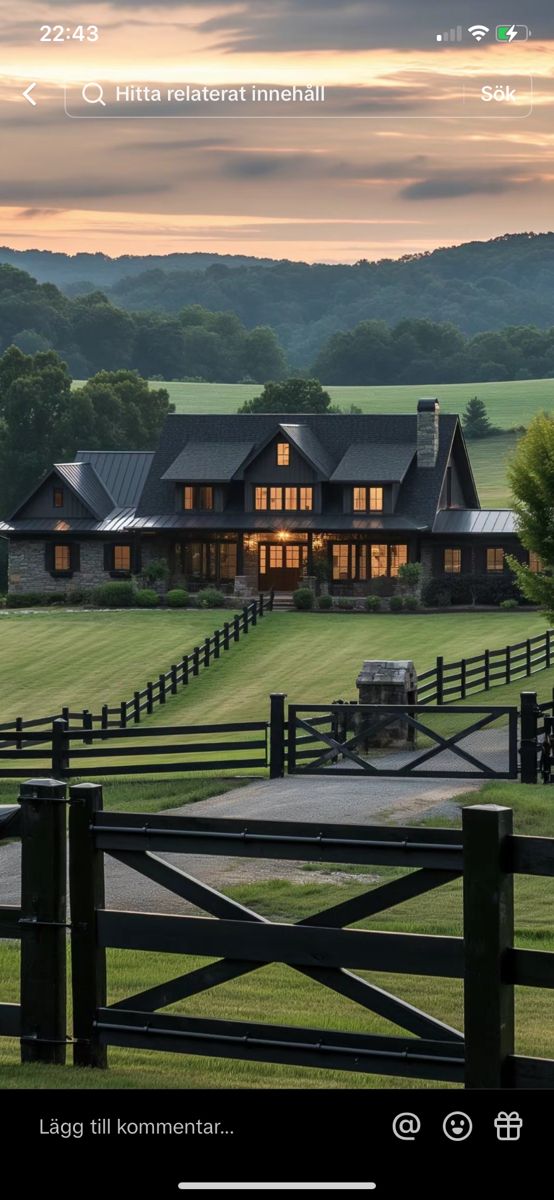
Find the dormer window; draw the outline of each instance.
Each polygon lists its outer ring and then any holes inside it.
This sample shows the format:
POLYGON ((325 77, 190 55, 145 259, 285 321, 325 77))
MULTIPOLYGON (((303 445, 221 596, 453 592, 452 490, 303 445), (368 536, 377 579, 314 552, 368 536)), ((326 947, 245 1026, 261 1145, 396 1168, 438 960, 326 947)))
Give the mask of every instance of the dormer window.
POLYGON ((211 485, 205 486, 201 486, 185 485, 183 489, 183 509, 187 511, 212 511, 214 507, 214 490, 211 485))
POLYGON ((58 509, 63 508, 64 504, 64 490, 62 486, 54 486, 53 491, 53 508, 58 509))
POLYGON ((383 512, 383 487, 379 486, 358 486, 353 488, 353 512, 383 512))
POLYGON ((313 510, 313 488, 309 486, 296 486, 286 487, 261 485, 255 487, 254 498, 255 510, 260 511, 309 511, 313 510))
POLYGON ((290 464, 290 446, 288 442, 277 442, 277 465, 281 467, 288 467, 290 464))

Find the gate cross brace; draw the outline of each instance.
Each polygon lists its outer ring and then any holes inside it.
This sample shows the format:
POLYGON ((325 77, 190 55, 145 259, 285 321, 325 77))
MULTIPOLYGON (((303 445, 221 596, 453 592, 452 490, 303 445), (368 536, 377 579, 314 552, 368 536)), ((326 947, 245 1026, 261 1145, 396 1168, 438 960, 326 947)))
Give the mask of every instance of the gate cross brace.
MULTIPOLYGON (((351 972, 341 968, 293 967, 300 973, 333 990, 418 1036, 439 1040, 463 1041, 463 1036, 460 1032, 351 972)), ((109 850, 110 856, 215 916, 271 924, 269 920, 149 852, 109 850)), ((459 871, 421 869, 317 913, 296 924, 340 928, 387 909, 459 877, 459 871)), ((217 985, 253 972, 268 964, 237 960, 222 959, 216 962, 180 976, 110 1006, 114 1009, 139 1008, 143 1011, 153 1011, 217 985)))

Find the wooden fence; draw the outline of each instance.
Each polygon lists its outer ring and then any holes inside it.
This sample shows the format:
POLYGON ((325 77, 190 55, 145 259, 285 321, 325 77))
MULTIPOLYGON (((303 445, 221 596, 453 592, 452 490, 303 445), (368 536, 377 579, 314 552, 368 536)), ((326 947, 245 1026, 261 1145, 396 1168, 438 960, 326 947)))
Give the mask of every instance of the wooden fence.
POLYGON ((547 629, 544 633, 497 650, 486 650, 480 654, 453 661, 446 661, 438 655, 434 667, 418 676, 418 698, 420 702, 441 704, 459 699, 463 700, 471 693, 485 690, 498 685, 506 685, 554 665, 553 629, 547 629))
MULTIPOLYGON (((66 885, 65 785, 55 780, 25 783, 21 788, 22 898, 20 911, 0 909, 0 934, 22 938, 21 1005, 0 1007, 0 1033, 20 1036, 22 1061, 64 1062, 67 1040, 72 1041, 74 1065, 105 1068, 110 1045, 451 1082, 474 1088, 553 1088, 554 1061, 516 1054, 514 987, 554 988, 554 953, 514 947, 514 875, 554 877, 554 839, 513 836, 511 809, 479 805, 463 810, 463 830, 315 824, 103 812, 101 787, 88 783, 73 786, 69 794, 69 833, 72 1032, 68 1040, 65 973, 66 885), (292 924, 274 923, 167 862, 153 852, 387 866, 412 870, 292 924), (402 1032, 394 1036, 237 1020, 162 1014, 158 1010, 278 961, 396 1025, 402 1032), (461 877, 463 881, 463 937, 346 928, 461 877), (107 1001, 107 947, 138 952, 153 950, 218 960, 172 979, 109 1005, 107 1001), (103 885, 105 853, 210 915, 207 917, 107 910, 103 885), (455 1029, 355 973, 361 970, 464 980, 464 1031, 455 1029)), ((136 958, 136 980, 140 988, 140 965, 136 958)))

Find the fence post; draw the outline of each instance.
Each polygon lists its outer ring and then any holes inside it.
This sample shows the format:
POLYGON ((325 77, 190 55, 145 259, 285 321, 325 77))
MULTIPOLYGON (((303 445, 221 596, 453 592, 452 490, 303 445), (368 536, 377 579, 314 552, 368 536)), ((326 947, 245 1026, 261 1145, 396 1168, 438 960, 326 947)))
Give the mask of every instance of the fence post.
POLYGON ((193 653, 193 675, 198 677, 199 671, 200 648, 195 646, 193 653))
POLYGON ((256 599, 250 604, 250 619, 252 626, 256 626, 258 617, 258 604, 256 599))
POLYGON ((247 604, 243 609, 243 632, 248 635, 249 629, 249 607, 247 604))
POLYGON ((61 717, 67 724, 68 727, 69 725, 69 711, 70 713, 69 707, 66 706, 62 708, 61 717))
POLYGON ((552 632, 551 629, 547 629, 546 634, 546 667, 550 669, 551 663, 551 636, 552 632))
POLYGON ((505 650, 506 658, 506 684, 511 684, 511 646, 507 645, 505 650))
POLYGON ((271 612, 274 608, 274 602, 275 592, 273 588, 272 588, 270 592, 269 608, 271 612))
POLYGON ((139 691, 134 691, 134 719, 135 723, 140 723, 141 707, 141 699, 139 691))
POLYGON ((15 722, 16 738, 16 750, 21 751, 22 747, 22 743, 23 721, 22 717, 17 717, 15 722))
MULTIPOLYGON (((83 710, 83 729, 87 731, 92 731, 93 725, 92 713, 88 710, 83 710)), ((93 740, 86 732, 83 737, 83 743, 86 745, 92 745, 93 740)))
POLYGON ((271 693, 270 698, 270 779, 283 778, 285 771, 285 707, 286 693, 271 693))
POLYGON ((240 616, 236 615, 233 620, 234 630, 234 639, 236 643, 240 640, 240 616))
POLYGON ((121 728, 126 729, 127 727, 127 702, 123 700, 120 704, 120 712, 119 723, 121 728))
POLYGON ((154 702, 153 697, 153 684, 150 680, 146 685, 147 689, 147 712, 149 715, 153 713, 154 702))
POLYGON ((461 661, 460 685, 461 695, 461 699, 466 699, 466 683, 467 663, 465 657, 461 661))
POLYGON ((484 690, 489 690, 490 686, 490 652, 487 648, 484 653, 484 690))
POLYGON ((210 664, 210 638, 209 636, 204 639, 204 666, 209 668, 210 664))
POLYGON ((217 629, 214 634, 214 659, 220 659, 221 635, 221 630, 217 629))
POLYGON ((537 692, 520 692, 521 737, 520 750, 521 776, 521 783, 537 784, 537 729, 538 725, 537 692))
POLYGON ((96 812, 102 809, 102 787, 91 783, 84 783, 70 787, 69 837, 70 853, 71 959, 74 1046, 73 1061, 75 1066, 107 1068, 107 1049, 99 1043, 95 1025, 97 1007, 106 1007, 106 950, 98 946, 96 935, 96 910, 105 906, 103 852, 96 848, 91 828, 96 812))
POLYGON ((513 814, 511 809, 494 805, 469 806, 463 810, 464 881, 464 932, 465 1086, 469 1088, 502 1088, 508 1085, 507 1058, 514 1053, 514 986, 502 979, 502 969, 507 950, 514 945, 513 875, 504 866, 504 848, 513 828, 513 814))
POLYGON ((69 741, 66 737, 67 727, 67 722, 62 718, 56 718, 53 723, 52 730, 52 750, 51 773, 54 779, 65 778, 69 772, 70 760, 70 746, 69 741))
POLYGON ((444 660, 443 656, 438 656, 436 660, 436 704, 443 704, 444 694, 444 660))
POLYGON ((158 682, 159 688, 159 694, 158 699, 160 704, 164 705, 166 701, 166 685, 165 674, 161 673, 159 676, 158 682))
POLYGON ((531 642, 528 637, 526 640, 526 676, 528 677, 532 674, 531 653, 531 642))
POLYGON ((229 650, 230 644, 230 625, 229 621, 224 621, 224 637, 223 646, 225 651, 229 650))
POLYGON ((64 1065, 66 1054, 66 822, 65 814, 66 784, 55 779, 30 779, 20 787, 22 859, 21 864, 21 1061, 64 1065))
POLYGON ((189 679, 189 656, 184 654, 182 662, 182 672, 183 670, 182 679, 183 686, 188 685, 189 679))
POLYGON ((175 664, 170 667, 171 679, 171 694, 177 694, 178 688, 177 671, 177 667, 175 664))
POLYGON ((107 704, 103 704, 101 711, 101 728, 104 732, 108 729, 109 725, 109 708, 107 704))
POLYGON ((259 594, 259 614, 260 618, 263 618, 265 614, 264 609, 264 596, 263 592, 259 594))

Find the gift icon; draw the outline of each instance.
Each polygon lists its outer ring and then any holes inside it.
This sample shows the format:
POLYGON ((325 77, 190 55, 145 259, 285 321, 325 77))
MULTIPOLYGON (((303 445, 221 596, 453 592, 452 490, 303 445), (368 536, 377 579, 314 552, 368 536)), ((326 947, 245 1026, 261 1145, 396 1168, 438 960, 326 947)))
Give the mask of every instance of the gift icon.
POLYGON ((494 1121, 498 1140, 515 1141, 519 1141, 523 1121, 516 1111, 510 1113, 500 1111, 494 1121))

